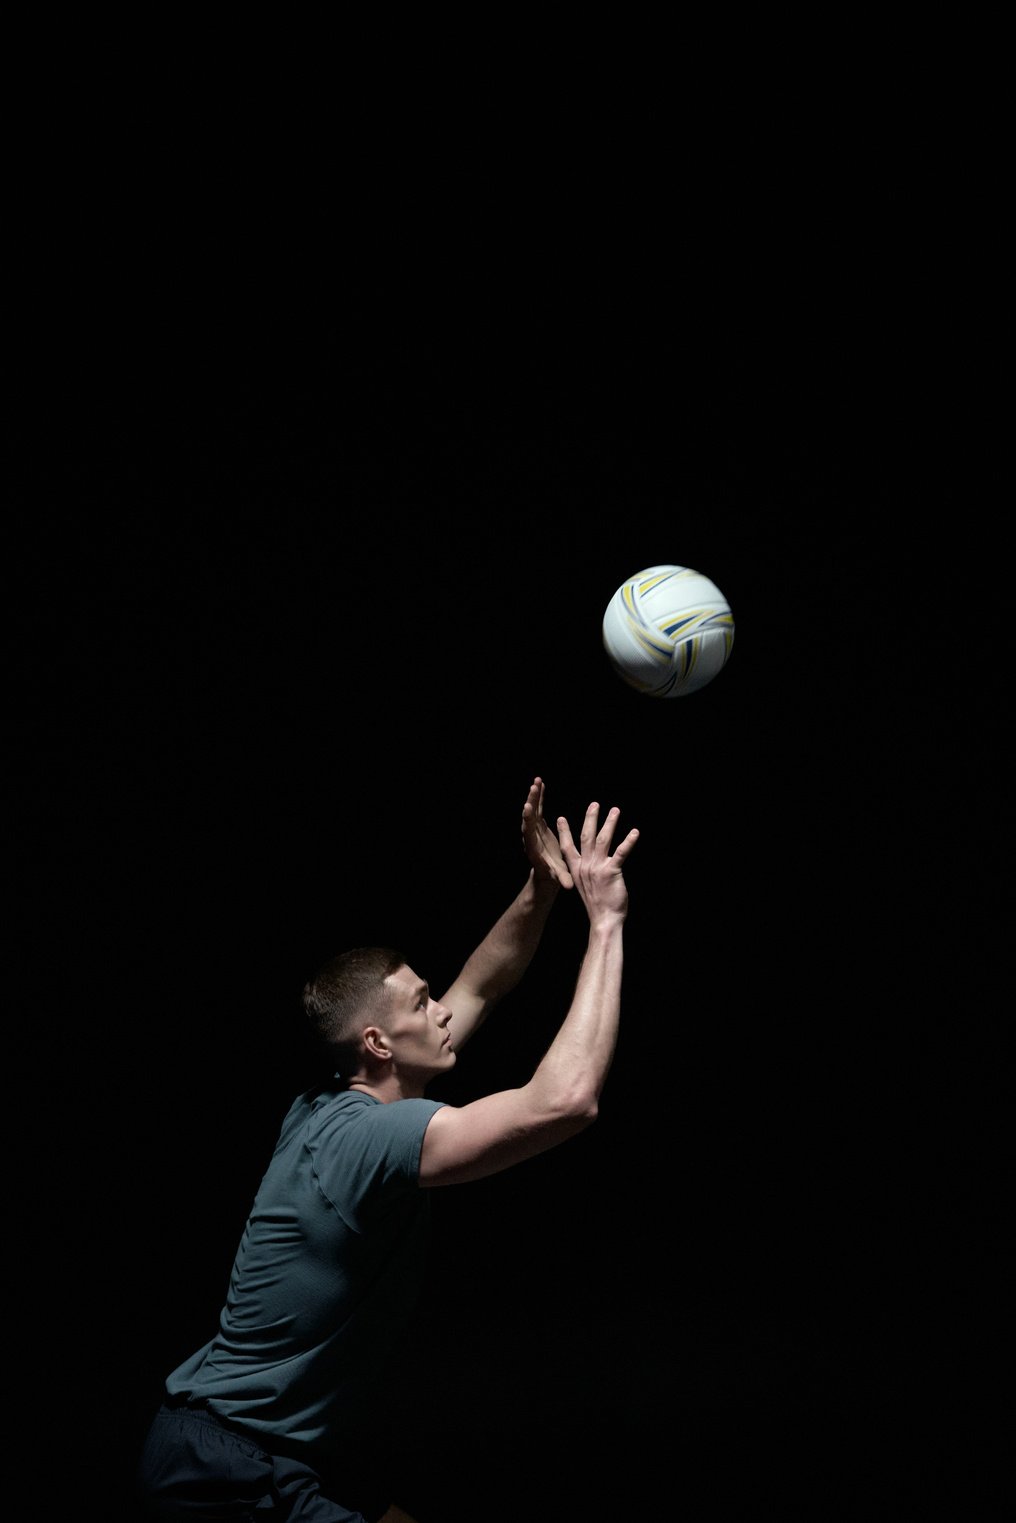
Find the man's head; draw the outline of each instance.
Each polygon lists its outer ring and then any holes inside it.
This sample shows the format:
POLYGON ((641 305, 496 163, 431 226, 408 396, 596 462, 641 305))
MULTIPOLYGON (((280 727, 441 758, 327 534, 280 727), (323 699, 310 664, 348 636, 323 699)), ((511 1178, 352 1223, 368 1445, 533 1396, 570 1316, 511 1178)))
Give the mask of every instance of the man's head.
POLYGON ((386 947, 368 947, 349 950, 330 960, 304 987, 303 1004, 313 1035, 337 1071, 348 1081, 358 1077, 369 1082, 383 1082, 394 1075, 405 1092, 419 1092, 431 1077, 454 1066, 455 1058, 447 1028, 452 1013, 432 998, 425 980, 415 973, 397 950, 386 947))

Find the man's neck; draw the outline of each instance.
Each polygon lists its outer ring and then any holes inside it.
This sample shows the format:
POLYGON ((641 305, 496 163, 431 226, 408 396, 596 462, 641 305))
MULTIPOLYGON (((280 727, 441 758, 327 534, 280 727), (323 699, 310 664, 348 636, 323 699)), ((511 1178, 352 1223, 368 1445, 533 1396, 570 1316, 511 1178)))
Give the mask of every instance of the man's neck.
POLYGON ((350 1091, 368 1094, 382 1103, 391 1103, 403 1099, 423 1097, 423 1087, 410 1084, 407 1080, 393 1073, 386 1073, 382 1078, 370 1078, 361 1076, 345 1081, 345 1088, 350 1091))

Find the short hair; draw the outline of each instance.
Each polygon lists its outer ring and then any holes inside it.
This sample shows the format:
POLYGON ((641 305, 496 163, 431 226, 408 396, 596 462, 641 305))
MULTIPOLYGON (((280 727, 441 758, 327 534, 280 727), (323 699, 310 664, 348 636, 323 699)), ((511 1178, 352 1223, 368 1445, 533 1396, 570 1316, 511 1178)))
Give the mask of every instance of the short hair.
POLYGON ((316 1048, 341 1073, 354 1073, 360 1064, 362 1026, 370 1022, 365 1017, 383 1017, 390 1005, 390 991, 384 983, 387 978, 407 963, 399 950, 389 947, 359 947, 342 952, 325 963, 304 987, 302 1001, 316 1048))

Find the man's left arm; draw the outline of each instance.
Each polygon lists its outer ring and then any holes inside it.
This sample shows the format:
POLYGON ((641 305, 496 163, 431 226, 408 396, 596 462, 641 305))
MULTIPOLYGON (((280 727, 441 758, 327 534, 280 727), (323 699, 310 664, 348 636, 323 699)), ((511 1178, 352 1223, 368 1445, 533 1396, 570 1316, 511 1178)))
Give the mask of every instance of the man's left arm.
POLYGON ((561 888, 571 888, 574 882, 565 864, 556 835, 543 818, 544 783, 537 776, 529 791, 522 815, 522 841, 531 865, 526 884, 467 960, 456 979, 439 1001, 453 1012, 449 1030, 456 1053, 483 1022, 492 1007, 519 982, 535 954, 552 907, 561 888))

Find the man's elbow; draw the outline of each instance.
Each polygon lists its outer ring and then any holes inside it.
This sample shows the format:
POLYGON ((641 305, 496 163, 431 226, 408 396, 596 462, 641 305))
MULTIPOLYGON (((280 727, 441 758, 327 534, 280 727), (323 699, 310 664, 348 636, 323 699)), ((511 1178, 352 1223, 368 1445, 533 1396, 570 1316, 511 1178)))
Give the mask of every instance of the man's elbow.
POLYGON ((595 1122, 599 1113, 598 1094, 592 1089, 577 1088, 569 1094, 562 1108, 564 1118, 573 1124, 576 1131, 581 1130, 595 1122))
POLYGON ((581 1131, 597 1120, 599 1109, 599 1093, 592 1083, 574 1075, 566 1083, 549 1086, 535 1082, 533 1097, 540 1120, 540 1124, 561 1129, 568 1133, 581 1131))
POLYGON ((597 1120, 599 1113, 599 1096, 597 1091, 589 1090, 582 1098, 577 1112, 586 1125, 591 1124, 597 1120))

